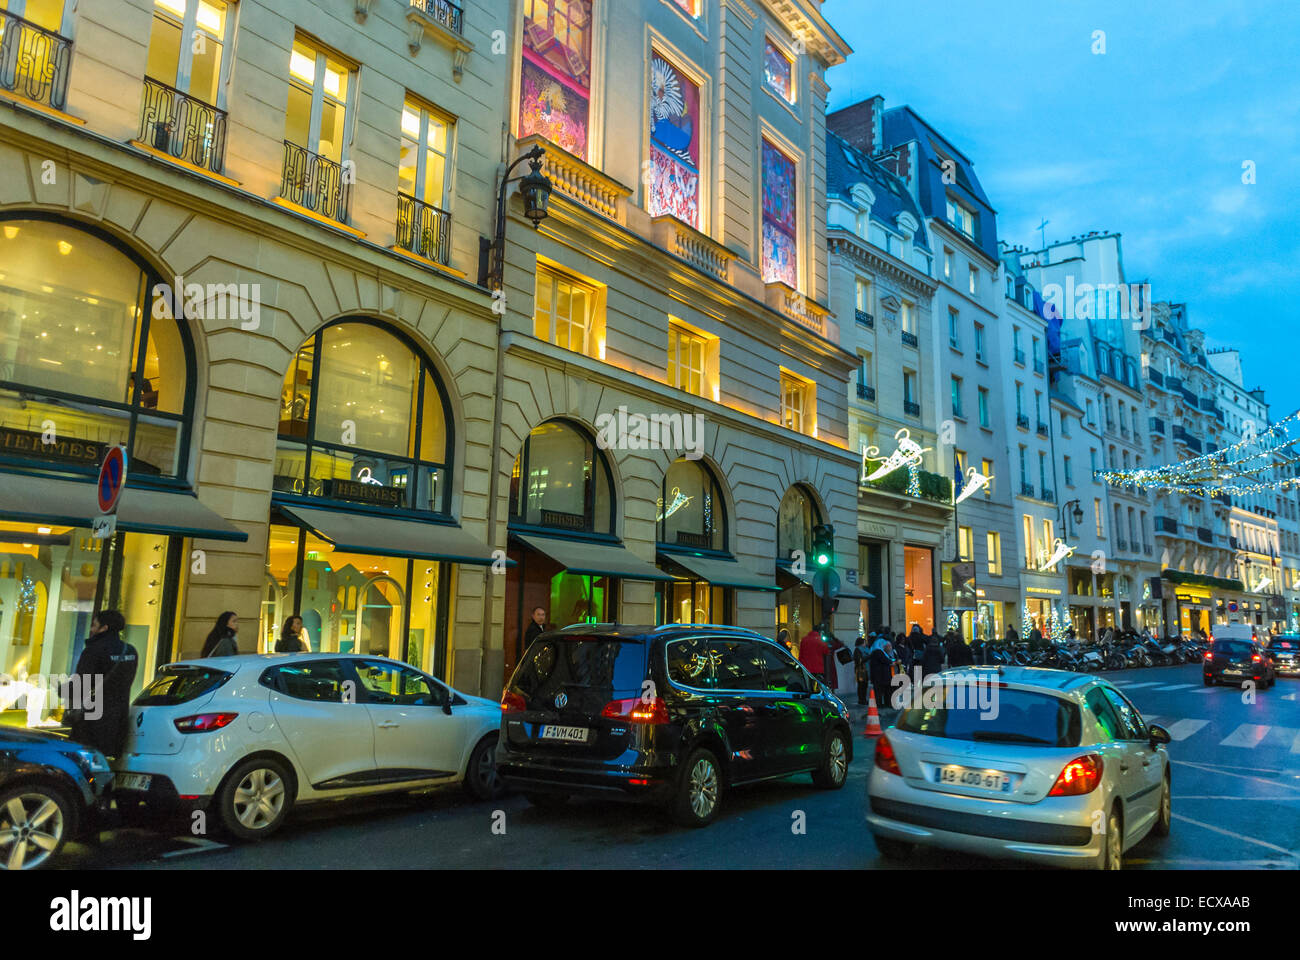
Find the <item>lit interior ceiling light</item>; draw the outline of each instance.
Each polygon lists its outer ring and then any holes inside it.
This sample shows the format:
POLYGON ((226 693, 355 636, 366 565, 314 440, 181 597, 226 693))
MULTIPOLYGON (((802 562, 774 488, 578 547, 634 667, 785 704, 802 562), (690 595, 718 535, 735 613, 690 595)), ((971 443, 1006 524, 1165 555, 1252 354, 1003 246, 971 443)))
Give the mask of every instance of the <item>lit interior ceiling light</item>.
POLYGON ((65 256, 70 254, 72 252, 73 248, 72 244, 64 240, 60 240, 57 244, 60 254, 65 256))
POLYGON ((18 236, 20 229, 18 226, 12 225, 5 225, 3 229, 5 238, 10 240, 14 239, 18 236))

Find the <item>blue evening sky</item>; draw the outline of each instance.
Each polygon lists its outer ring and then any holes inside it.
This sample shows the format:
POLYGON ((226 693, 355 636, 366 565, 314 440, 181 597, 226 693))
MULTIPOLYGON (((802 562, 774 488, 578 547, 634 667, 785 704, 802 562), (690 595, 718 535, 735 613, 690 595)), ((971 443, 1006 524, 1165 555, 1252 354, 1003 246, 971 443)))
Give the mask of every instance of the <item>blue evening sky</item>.
POLYGON ((1188 303, 1190 323, 1205 330, 1209 347, 1236 345, 1242 353, 1246 387, 1264 386, 1274 420, 1300 407, 1299 341, 1295 335, 1300 274, 1300 3, 1291 0, 913 0, 893 4, 868 0, 826 0, 822 13, 856 51, 845 64, 829 71, 831 111, 880 93, 887 108, 907 104, 969 156, 998 216, 998 238, 1037 249, 1043 218, 1048 242, 1095 230, 1119 232, 1129 281, 1150 280, 1154 299, 1188 303), (1243 185, 1243 161, 1254 161, 1256 184, 1243 185), (1105 54, 1092 53, 1095 30, 1105 31, 1105 54))

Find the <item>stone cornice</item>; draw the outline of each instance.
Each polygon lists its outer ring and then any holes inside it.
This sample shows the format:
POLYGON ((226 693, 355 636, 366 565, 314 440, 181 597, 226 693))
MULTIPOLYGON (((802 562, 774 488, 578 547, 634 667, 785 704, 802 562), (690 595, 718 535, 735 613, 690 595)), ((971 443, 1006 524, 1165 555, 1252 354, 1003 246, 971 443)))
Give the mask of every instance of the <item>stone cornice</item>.
POLYGON ((782 25, 791 35, 802 42, 805 48, 828 67, 843 63, 853 51, 821 14, 819 0, 762 0, 763 5, 782 25))
POLYGON ((874 271, 888 276, 924 297, 932 297, 938 289, 937 281, 894 259, 881 254, 871 245, 856 235, 839 228, 835 228, 828 232, 828 247, 831 254, 846 255, 874 271))

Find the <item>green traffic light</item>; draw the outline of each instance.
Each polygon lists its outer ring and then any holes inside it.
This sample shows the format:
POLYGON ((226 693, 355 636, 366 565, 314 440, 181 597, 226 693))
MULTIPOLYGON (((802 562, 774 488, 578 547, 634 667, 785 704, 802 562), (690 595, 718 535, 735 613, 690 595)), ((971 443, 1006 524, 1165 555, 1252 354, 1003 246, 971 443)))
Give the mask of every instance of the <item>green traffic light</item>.
POLYGON ((830 560, 829 556, 825 553, 817 554, 816 561, 819 566, 826 566, 829 564, 830 560))

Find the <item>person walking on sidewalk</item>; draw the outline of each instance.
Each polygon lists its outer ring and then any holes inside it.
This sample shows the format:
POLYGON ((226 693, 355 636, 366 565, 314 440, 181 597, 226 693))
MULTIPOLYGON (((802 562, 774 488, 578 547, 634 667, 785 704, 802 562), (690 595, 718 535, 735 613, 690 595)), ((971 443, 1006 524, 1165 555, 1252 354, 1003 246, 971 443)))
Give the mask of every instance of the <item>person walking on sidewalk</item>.
POLYGON ((869 657, 870 684, 874 692, 878 711, 890 709, 891 705, 893 665, 895 661, 892 642, 883 638, 873 647, 869 657))
POLYGON ((238 628, 238 617, 234 611, 226 611, 221 614, 214 627, 205 640, 202 650, 201 656, 205 658, 237 655, 239 651, 236 636, 238 628))
POLYGON ((814 677, 824 681, 827 655, 830 647, 822 640, 820 633, 815 629, 811 629, 800 641, 798 657, 799 661, 814 677))
POLYGON ((858 636, 853 653, 854 676, 856 681, 858 705, 863 706, 867 705, 867 696, 870 680, 870 668, 869 661, 870 651, 866 637, 858 636))
POLYGON ((928 640, 923 650, 921 662, 923 678, 928 677, 932 674, 940 671, 943 667, 944 651, 938 637, 933 634, 928 640))

